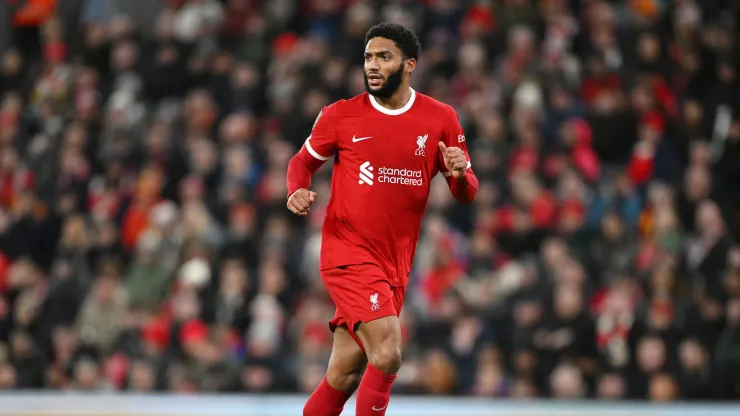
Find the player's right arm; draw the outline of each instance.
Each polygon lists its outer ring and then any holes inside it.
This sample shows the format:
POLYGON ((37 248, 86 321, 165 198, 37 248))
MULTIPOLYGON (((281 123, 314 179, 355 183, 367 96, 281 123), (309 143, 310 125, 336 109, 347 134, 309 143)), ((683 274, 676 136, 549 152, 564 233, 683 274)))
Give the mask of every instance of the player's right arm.
POLYGON ((333 156, 336 151, 337 137, 335 131, 335 105, 331 105, 322 109, 315 122, 311 133, 299 151, 290 161, 288 165, 287 178, 288 199, 287 206, 290 211, 297 215, 305 216, 315 198, 315 192, 309 191, 312 176, 323 164, 333 156))

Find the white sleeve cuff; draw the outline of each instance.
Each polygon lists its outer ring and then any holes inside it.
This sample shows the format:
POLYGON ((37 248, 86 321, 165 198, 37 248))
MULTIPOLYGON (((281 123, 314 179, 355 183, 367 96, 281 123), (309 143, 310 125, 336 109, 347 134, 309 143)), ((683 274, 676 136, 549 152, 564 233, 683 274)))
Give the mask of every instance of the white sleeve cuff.
POLYGON ((322 161, 326 161, 330 159, 330 157, 326 157, 321 155, 313 149, 313 148, 310 143, 311 136, 309 136, 306 140, 305 144, 308 151, 311 155, 317 159, 322 161))

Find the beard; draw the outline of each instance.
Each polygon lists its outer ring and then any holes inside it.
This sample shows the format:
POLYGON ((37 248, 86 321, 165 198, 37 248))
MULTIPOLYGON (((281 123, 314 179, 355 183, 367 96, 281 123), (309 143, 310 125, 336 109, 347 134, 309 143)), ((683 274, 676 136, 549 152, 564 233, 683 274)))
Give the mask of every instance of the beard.
POLYGON ((384 84, 378 89, 374 90, 370 87, 367 73, 364 74, 365 89, 369 94, 381 99, 388 99, 398 90, 402 82, 403 70, 404 65, 402 63, 397 70, 391 73, 388 77, 384 79, 384 84))

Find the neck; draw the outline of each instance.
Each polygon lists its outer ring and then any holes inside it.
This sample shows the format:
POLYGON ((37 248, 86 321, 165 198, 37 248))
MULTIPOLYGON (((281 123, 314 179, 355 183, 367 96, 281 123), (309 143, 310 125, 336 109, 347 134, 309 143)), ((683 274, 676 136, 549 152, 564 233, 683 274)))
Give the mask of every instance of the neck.
POLYGON ((402 108, 407 104, 411 97, 411 90, 409 85, 403 84, 398 89, 392 96, 387 99, 382 99, 376 96, 375 99, 379 104, 385 108, 392 110, 396 110, 402 108))

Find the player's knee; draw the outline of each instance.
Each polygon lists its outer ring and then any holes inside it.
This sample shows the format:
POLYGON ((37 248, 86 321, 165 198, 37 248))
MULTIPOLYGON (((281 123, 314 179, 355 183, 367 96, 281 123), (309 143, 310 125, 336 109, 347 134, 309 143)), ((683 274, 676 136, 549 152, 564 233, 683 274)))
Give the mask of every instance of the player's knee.
POLYGON ((368 353, 368 360, 377 369, 387 374, 393 374, 397 373, 401 366, 402 359, 401 346, 399 342, 390 339, 373 348, 368 353))
POLYGON ((336 369, 330 369, 327 371, 326 378, 329 385, 338 390, 347 393, 352 393, 358 388, 364 372, 361 370, 343 371, 336 369))

